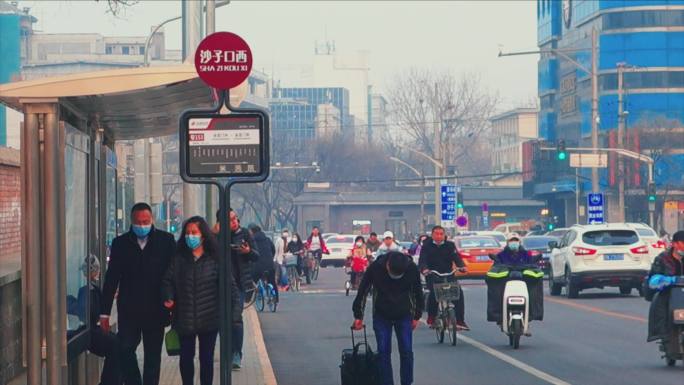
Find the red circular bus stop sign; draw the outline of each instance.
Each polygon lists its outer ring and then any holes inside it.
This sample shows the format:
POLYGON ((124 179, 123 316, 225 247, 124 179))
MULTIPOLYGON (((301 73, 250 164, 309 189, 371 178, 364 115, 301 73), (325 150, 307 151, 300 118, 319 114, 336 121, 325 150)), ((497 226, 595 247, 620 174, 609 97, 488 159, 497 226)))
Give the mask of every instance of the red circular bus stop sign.
POLYGON ((253 62, 252 53, 250 48, 244 39, 234 33, 226 32, 216 32, 204 38, 199 44, 195 53, 195 64, 196 70, 200 78, 209 86, 219 89, 229 89, 234 88, 243 83, 248 77, 251 71, 253 62))

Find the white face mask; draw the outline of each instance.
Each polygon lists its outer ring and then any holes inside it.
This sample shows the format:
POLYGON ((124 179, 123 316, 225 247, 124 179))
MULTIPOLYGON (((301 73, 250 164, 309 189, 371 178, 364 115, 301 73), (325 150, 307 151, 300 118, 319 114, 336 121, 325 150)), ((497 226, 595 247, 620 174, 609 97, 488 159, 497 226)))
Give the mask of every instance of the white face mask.
POLYGON ((289 233, 282 233, 282 237, 284 238, 288 238, 289 237, 289 233))
POLYGON ((357 243, 356 241, 356 246, 359 247, 360 247, 364 244, 360 241, 358 241, 357 243))

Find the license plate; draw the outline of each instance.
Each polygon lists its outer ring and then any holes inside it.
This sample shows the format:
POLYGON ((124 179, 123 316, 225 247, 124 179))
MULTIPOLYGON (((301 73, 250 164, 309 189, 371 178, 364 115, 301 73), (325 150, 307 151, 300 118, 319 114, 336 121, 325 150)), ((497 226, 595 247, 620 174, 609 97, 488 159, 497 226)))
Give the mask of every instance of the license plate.
POLYGON ((624 254, 607 254, 605 255, 604 256, 604 260, 609 261, 625 260, 624 259, 624 254))
POLYGON ((552 254, 549 253, 543 253, 543 258, 546 259, 550 259, 550 255, 552 254))
POLYGON ((337 253, 341 252, 343 250, 341 249, 332 249, 332 252, 337 253))
POLYGON ((485 262, 490 261, 490 260, 489 256, 485 255, 480 255, 482 256, 477 256, 476 260, 479 262, 485 262))

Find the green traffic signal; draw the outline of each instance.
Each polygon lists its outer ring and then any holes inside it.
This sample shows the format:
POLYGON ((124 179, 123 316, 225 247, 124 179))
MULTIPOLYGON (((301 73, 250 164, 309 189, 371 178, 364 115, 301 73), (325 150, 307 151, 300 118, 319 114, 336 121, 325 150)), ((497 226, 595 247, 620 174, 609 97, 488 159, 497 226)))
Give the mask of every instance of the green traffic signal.
POLYGON ((464 207, 463 203, 459 202, 457 204, 457 208, 459 209, 463 209, 464 207))
POLYGON ((554 230, 554 225, 551 223, 550 222, 547 226, 547 228, 549 231, 554 230))
POLYGON ((557 148, 556 152, 557 156, 557 160, 561 161, 565 161, 567 158, 567 154, 565 142, 564 140, 559 140, 557 143, 557 148))
POLYGON ((650 195, 649 194, 648 199, 651 202, 655 202, 656 200, 656 196, 654 195, 650 195))
POLYGON ((171 225, 169 230, 170 230, 171 233, 175 233, 176 231, 176 227, 175 225, 171 225))
POLYGON ((565 152, 558 152, 557 155, 557 159, 561 161, 566 160, 567 156, 567 153, 565 152))

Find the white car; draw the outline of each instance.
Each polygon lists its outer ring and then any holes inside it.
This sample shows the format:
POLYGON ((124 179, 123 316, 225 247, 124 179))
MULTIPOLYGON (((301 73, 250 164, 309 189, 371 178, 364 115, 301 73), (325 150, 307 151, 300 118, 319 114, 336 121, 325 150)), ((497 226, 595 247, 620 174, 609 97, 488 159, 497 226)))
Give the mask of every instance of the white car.
POLYGON ((459 236, 472 236, 470 235, 479 236, 486 236, 493 237, 499 244, 502 248, 506 246, 507 242, 507 239, 505 234, 499 231, 468 231, 466 232, 459 233, 459 236))
POLYGON ((356 235, 350 234, 340 234, 329 237, 325 242, 330 255, 322 254, 321 267, 330 266, 330 265, 340 267, 344 266, 346 259, 351 253, 356 235))
POLYGON ((566 295, 570 298, 577 298, 581 290, 590 288, 619 287, 622 294, 629 294, 635 287, 642 295, 641 286, 651 267, 648 244, 641 240, 635 229, 626 224, 602 224, 600 225, 578 225, 572 226, 559 242, 550 242, 551 248, 549 282, 551 295, 560 295, 562 288, 566 287, 566 295))
POLYGON ((642 240, 647 243, 649 249, 650 263, 652 263, 655 258, 667 248, 667 246, 658 236, 654 229, 647 225, 642 223, 626 223, 635 229, 642 240))

